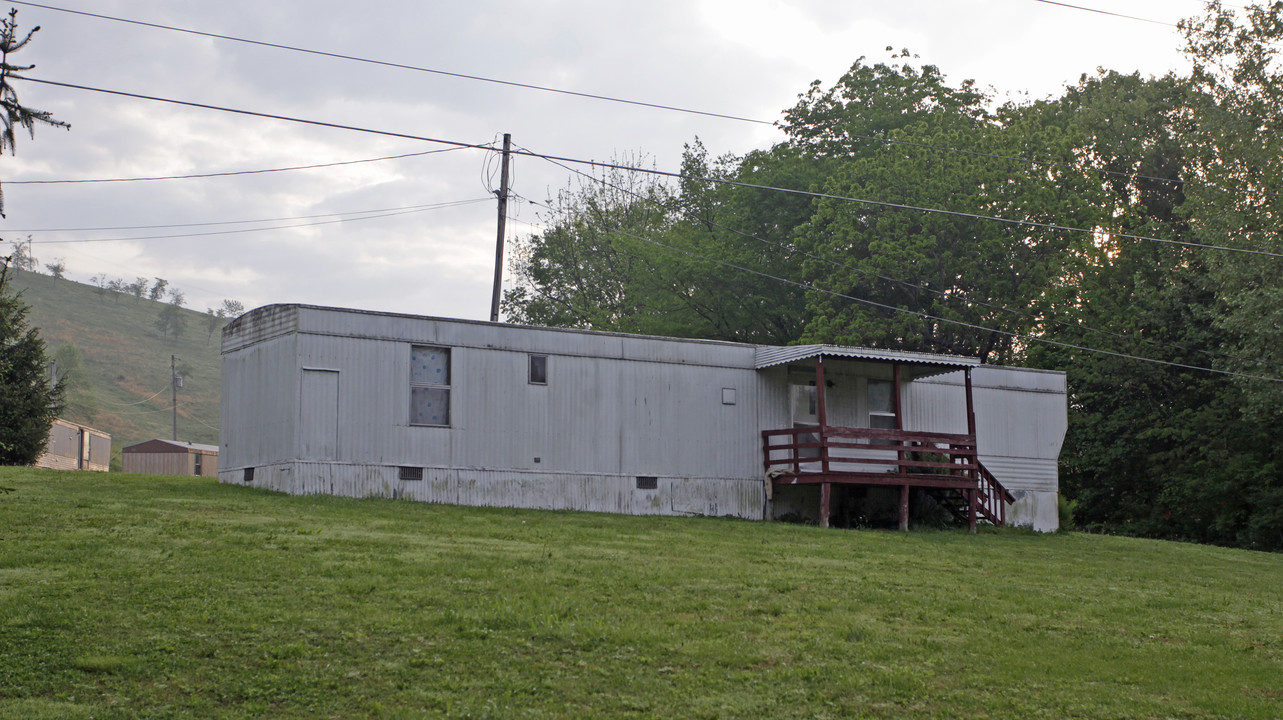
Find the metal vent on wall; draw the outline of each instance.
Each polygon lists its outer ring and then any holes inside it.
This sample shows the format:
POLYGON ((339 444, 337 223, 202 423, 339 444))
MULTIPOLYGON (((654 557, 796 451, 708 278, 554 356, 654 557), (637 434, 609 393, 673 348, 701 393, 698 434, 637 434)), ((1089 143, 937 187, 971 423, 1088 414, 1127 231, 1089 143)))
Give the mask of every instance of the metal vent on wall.
POLYGON ((640 490, 655 490, 658 486, 657 477, 653 476, 636 476, 636 488, 640 490))
POLYGON ((423 478, 423 468, 419 467, 413 467, 403 466, 399 468, 399 480, 404 481, 421 481, 423 478))
POLYGON ((254 472, 255 468, 251 467, 243 469, 243 483, 252 483, 254 479, 254 472))

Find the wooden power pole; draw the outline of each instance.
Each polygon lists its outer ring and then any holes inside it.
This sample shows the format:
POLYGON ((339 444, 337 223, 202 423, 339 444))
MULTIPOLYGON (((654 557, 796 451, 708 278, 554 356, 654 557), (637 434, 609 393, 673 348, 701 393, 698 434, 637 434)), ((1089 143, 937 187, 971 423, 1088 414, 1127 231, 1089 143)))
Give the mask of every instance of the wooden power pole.
POLYGON ((172 400, 172 416, 173 420, 172 429, 172 440, 177 442, 177 400, 178 378, 176 371, 176 356, 171 355, 171 378, 172 400))
POLYGON ((510 133, 504 133, 503 140, 502 163, 500 188, 497 192, 498 198, 498 217, 494 275, 490 316, 490 321, 497 322, 499 318, 499 311, 501 290, 505 235, 509 177, 509 163, 511 143, 511 137, 510 133))

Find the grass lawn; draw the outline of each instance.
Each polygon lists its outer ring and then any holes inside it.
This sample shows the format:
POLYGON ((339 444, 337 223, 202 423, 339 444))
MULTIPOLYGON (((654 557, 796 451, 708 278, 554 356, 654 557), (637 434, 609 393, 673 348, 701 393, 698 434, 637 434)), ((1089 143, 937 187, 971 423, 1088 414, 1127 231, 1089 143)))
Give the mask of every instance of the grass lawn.
POLYGON ((1283 718, 1283 556, 1181 544, 1077 534, 1040 535, 1019 531, 903 533, 839 530, 705 518, 653 518, 441 506, 392 501, 288 496, 187 478, 0 469, 0 548, 0 718, 431 718, 436 717, 933 718, 1283 718))

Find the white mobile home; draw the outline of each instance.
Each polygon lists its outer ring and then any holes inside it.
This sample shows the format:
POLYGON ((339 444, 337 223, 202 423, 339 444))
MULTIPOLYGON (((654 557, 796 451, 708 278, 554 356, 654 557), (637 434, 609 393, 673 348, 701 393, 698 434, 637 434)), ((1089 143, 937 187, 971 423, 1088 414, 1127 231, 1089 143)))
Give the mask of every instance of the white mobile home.
POLYGON ((522 326, 295 305, 273 305, 248 312, 224 328, 220 480, 291 492, 390 497, 443 503, 668 515, 699 514, 764 519, 787 516, 851 524, 887 515, 907 524, 911 506, 934 506, 978 520, 1056 527, 1056 462, 1065 429, 1064 373, 981 366, 974 359, 832 346, 776 347, 522 326))

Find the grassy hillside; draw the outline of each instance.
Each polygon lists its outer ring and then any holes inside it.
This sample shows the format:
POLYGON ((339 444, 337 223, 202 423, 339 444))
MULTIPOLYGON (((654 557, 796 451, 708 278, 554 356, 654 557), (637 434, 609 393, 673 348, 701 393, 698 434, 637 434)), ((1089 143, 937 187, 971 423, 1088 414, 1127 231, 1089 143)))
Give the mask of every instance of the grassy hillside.
POLYGON ((65 417, 111 433, 114 449, 156 437, 171 438, 172 429, 171 395, 169 388, 171 355, 178 355, 185 386, 179 390, 179 439, 216 445, 218 436, 220 379, 218 331, 210 339, 204 312, 182 310, 188 326, 177 342, 160 335, 155 323, 164 303, 108 292, 102 295, 92 286, 27 272, 18 275, 14 284, 32 309, 28 320, 39 329, 51 352, 62 344, 73 343, 81 350, 96 399, 97 413, 69 411, 65 417))
POLYGON ((652 718, 1278 718, 1283 707, 1283 556, 1200 546, 1078 534, 853 532, 719 519, 652 518, 439 506, 392 501, 286 496, 194 479, 0 469, 0 534, 0 718, 652 718))

